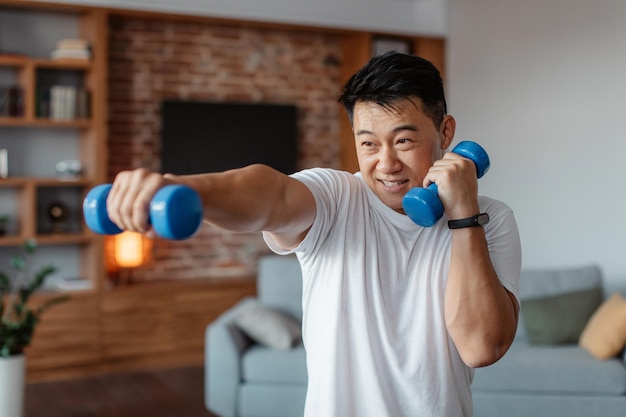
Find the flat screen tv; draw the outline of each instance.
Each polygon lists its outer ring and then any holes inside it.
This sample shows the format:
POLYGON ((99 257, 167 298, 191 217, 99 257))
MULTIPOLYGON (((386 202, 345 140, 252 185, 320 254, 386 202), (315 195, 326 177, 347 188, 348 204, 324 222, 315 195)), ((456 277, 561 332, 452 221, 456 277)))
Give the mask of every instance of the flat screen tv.
POLYGON ((297 170, 297 108, 293 105, 267 104, 250 104, 219 102, 187 101, 165 100, 162 104, 162 133, 161 172, 181 175, 211 172, 218 172, 257 163, 266 164, 286 174, 291 174, 297 170))

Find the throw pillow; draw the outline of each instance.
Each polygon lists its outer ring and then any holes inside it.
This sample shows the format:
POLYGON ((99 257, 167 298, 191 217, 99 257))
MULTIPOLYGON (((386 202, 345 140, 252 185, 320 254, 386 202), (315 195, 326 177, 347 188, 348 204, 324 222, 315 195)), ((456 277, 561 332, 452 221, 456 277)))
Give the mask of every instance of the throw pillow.
POLYGON ((263 305, 257 302, 251 302, 235 315, 235 324, 239 328, 249 337, 256 342, 265 346, 277 349, 288 349, 301 339, 301 326, 295 319, 281 312, 263 305))
POLYGON ((592 316, 581 335, 579 345, 593 356, 599 359, 608 359, 616 356, 623 349, 626 344, 626 301, 620 294, 615 293, 602 304, 592 316))
POLYGON ((521 307, 525 328, 528 335, 529 342, 533 344, 559 344, 578 343, 579 338, 587 322, 598 306, 602 303, 603 293, 600 287, 536 299, 524 300, 521 307))

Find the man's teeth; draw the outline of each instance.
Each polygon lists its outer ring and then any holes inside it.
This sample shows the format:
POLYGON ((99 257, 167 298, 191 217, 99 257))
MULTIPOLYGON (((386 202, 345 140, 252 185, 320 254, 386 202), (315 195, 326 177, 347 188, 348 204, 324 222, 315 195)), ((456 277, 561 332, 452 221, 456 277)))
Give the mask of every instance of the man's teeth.
POLYGON ((403 184, 407 181, 406 180, 394 181, 389 181, 381 180, 382 183, 386 186, 391 187, 403 184))

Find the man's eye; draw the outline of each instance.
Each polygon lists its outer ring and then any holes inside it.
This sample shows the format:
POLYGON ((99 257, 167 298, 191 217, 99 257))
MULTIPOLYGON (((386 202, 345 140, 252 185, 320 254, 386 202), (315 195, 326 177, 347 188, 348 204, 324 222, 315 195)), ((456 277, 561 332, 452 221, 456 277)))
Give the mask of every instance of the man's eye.
POLYGON ((412 140, 407 138, 403 138, 398 140, 398 144, 407 144, 412 142, 412 140))
POLYGON ((362 142, 361 146, 366 147, 371 147, 375 145, 371 142, 365 141, 363 142, 362 142))

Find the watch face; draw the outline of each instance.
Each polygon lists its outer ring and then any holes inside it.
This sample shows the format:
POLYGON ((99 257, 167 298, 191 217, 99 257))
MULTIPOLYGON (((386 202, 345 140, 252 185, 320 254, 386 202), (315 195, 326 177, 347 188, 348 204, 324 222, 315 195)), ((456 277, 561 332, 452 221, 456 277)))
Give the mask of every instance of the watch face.
POLYGON ((478 224, 481 226, 489 222, 489 215, 486 213, 482 213, 478 215, 476 219, 477 224, 478 224))

